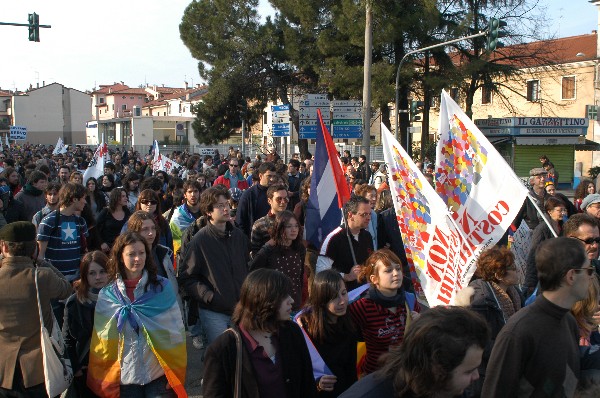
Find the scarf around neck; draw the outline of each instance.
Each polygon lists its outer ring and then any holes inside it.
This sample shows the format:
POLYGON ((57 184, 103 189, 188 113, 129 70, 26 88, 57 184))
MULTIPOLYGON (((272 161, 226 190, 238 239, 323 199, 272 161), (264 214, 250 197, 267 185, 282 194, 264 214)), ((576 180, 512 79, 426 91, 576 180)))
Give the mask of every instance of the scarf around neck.
POLYGON ((405 295, 403 289, 398 289, 397 294, 392 297, 388 297, 382 294, 378 289, 371 285, 368 290, 366 297, 373 301, 384 308, 390 308, 395 307, 400 308, 404 308, 405 302, 405 295))
POLYGON ((43 194, 43 191, 36 188, 29 183, 27 183, 24 188, 23 191, 33 196, 39 196, 43 194))

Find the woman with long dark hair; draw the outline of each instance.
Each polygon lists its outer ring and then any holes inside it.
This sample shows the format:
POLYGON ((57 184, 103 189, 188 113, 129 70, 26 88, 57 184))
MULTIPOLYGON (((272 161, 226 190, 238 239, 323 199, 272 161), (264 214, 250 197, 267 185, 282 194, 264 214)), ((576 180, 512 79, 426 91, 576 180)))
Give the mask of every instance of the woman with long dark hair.
POLYGON ((302 231, 299 221, 293 213, 286 210, 279 214, 271 231, 271 238, 255 255, 250 265, 250 270, 265 268, 273 269, 281 272, 288 276, 292 282, 292 297, 294 300, 293 310, 296 311, 302 307, 302 294, 305 283, 304 263, 306 250, 303 244, 302 231))
POLYGON ((320 397, 337 397, 348 388, 357 380, 356 365, 357 349, 356 351, 357 338, 355 329, 347 310, 349 303, 348 291, 341 276, 336 270, 328 269, 315 275, 311 288, 307 305, 299 317, 301 323, 331 374, 324 375, 316 380, 320 397))
POLYGON ((105 209, 107 202, 106 197, 99 186, 97 181, 94 177, 90 177, 86 182, 86 201, 92 212, 97 219, 98 216, 104 207, 105 209))
POLYGON ((108 262, 109 284, 100 291, 96 306, 87 381, 90 388, 95 394, 104 397, 186 397, 184 386, 187 359, 185 333, 175 293, 167 279, 159 276, 149 246, 139 233, 128 231, 115 241, 108 262))
POLYGON ((533 231, 530 246, 530 250, 528 255, 525 279, 525 285, 527 288, 527 293, 531 294, 537 286, 538 280, 537 271, 535 263, 535 255, 537 247, 544 241, 556 237, 561 235, 562 231, 563 219, 567 214, 566 206, 563 201, 555 197, 548 197, 544 204, 545 216, 552 228, 553 232, 546 222, 541 222, 533 231))
POLYGON ((305 341, 299 326, 290 320, 293 300, 290 296, 291 282, 288 277, 277 271, 266 269, 259 269, 248 274, 241 287, 240 298, 232 317, 233 327, 219 336, 206 350, 204 366, 207 370, 204 375, 203 396, 207 398, 220 397, 262 397, 309 398, 318 396, 313 376, 311 361, 305 341), (241 356, 241 378, 236 376, 236 360, 241 356), (235 391, 238 386, 240 395, 235 391))
POLYGON ((80 267, 81 278, 74 282, 75 293, 65 303, 65 316, 63 324, 63 335, 75 378, 74 377, 75 387, 79 396, 88 398, 92 394, 86 384, 90 345, 94 323, 94 312, 99 292, 109 282, 107 267, 108 257, 100 251, 93 251, 85 254, 82 259, 80 267))
POLYGON ((102 241, 101 250, 106 253, 110 252, 110 248, 121 232, 131 213, 129 211, 127 207, 128 199, 125 190, 121 188, 116 188, 111 191, 108 206, 103 209, 98 216, 97 227, 102 241))
POLYGON ((368 398, 391 397, 403 398, 426 397, 447 398, 463 396, 464 390, 479 377, 478 368, 488 337, 488 330, 485 321, 478 315, 464 308, 438 306, 423 313, 406 332, 404 343, 390 351, 381 370, 364 377, 339 397, 342 398, 368 398))
POLYGON ((579 184, 575 189, 573 201, 576 208, 578 212, 584 212, 586 209, 581 209, 581 205, 583 200, 587 195, 596 193, 596 188, 592 180, 586 179, 582 179, 579 184))

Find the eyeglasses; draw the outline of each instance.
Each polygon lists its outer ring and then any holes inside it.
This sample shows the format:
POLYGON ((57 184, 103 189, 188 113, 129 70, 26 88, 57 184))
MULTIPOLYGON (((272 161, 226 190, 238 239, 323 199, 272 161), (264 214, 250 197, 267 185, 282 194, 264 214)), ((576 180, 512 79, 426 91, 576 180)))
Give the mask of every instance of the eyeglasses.
POLYGON ((567 210, 564 208, 556 208, 551 211, 554 211, 558 213, 565 214, 567 214, 567 210))
POLYGON ((584 243, 588 245, 591 245, 595 243, 600 244, 600 237, 594 237, 596 238, 591 237, 584 240, 577 237, 571 237, 577 239, 584 243))
POLYGON ((239 167, 239 165, 235 164, 229 164, 230 167, 239 167))
POLYGON ((146 199, 139 201, 142 203, 140 204, 147 205, 156 205, 158 202, 154 200, 144 200, 146 199))
POLYGON ((572 270, 576 272, 582 271, 586 271, 588 276, 592 276, 595 270, 595 268, 591 267, 584 267, 580 268, 576 268, 572 270))
POLYGON ((288 202, 289 202, 289 198, 287 197, 277 197, 275 198, 274 198, 277 203, 288 202))
POLYGON ((221 204, 216 204, 212 207, 215 209, 221 209, 219 210, 229 209, 230 207, 231 206, 227 203, 219 203, 221 204))

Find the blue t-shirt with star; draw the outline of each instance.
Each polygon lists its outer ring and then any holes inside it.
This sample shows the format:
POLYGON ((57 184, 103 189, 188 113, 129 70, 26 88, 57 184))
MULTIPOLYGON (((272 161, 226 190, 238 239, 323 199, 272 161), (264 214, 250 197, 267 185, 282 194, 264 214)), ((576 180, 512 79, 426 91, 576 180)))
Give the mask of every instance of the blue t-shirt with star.
POLYGON ((50 212, 50 214, 43 218, 38 227, 37 241, 48 241, 48 243, 45 254, 47 260, 67 277, 74 276, 78 274, 81 258, 81 234, 87 237, 88 233, 87 225, 85 221, 82 217, 75 215, 68 216, 61 214, 59 218, 60 225, 57 225, 56 218, 57 211, 50 212))

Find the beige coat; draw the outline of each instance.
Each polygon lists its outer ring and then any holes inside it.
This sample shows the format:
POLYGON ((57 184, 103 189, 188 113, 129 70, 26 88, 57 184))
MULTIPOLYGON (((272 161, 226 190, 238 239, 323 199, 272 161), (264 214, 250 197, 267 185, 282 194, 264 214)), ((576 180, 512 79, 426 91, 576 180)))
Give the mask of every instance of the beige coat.
MULTIPOLYGON (((27 257, 10 257, 2 259, 0 268, 0 388, 12 389, 15 368, 18 360, 23 374, 24 387, 28 388, 45 382, 44 378, 42 358, 40 326, 35 284, 35 270, 33 261, 27 257)), ((52 311, 50 303, 50 299, 67 299, 72 293, 72 289, 69 283, 57 270, 46 267, 40 267, 38 279, 44 322, 50 332, 52 325, 52 311)))

